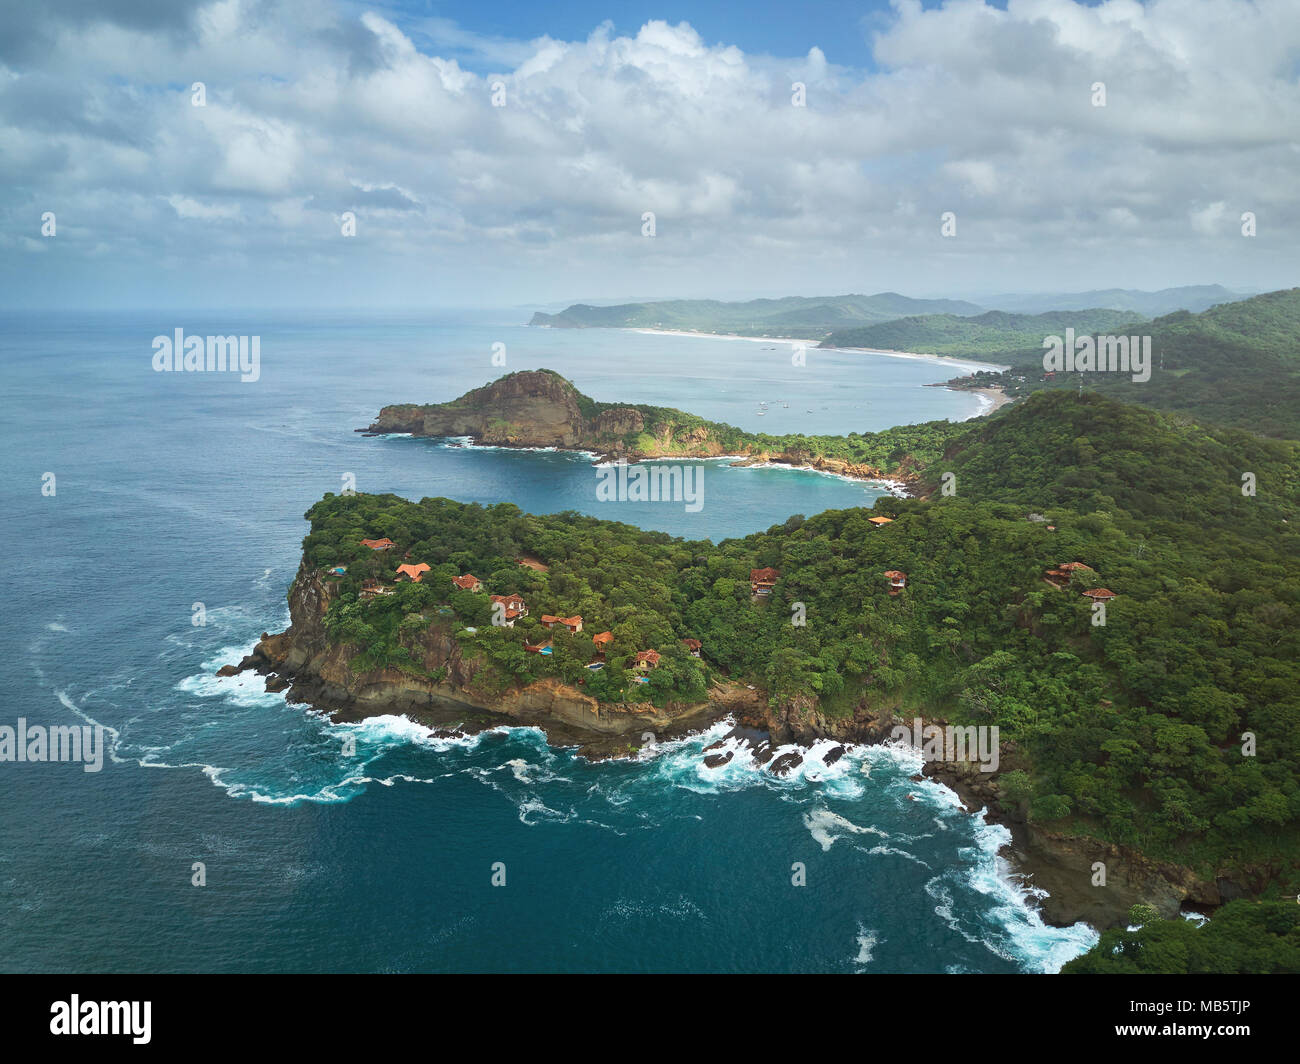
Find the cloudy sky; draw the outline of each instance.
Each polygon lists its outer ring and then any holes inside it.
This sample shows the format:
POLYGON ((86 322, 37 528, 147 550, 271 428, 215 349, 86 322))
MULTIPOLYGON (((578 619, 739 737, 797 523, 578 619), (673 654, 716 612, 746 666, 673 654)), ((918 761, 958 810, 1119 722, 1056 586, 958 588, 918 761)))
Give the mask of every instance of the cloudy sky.
POLYGON ((601 4, 576 0, 557 13, 536 2, 342 2, 338 0, 47 0, 5 4, 0 15, 0 307, 508 306, 659 297, 731 297, 894 290, 920 296, 1211 283, 1261 291, 1300 284, 1300 4, 1287 0, 1066 0, 601 4), (1242 236, 1242 213, 1253 212, 1257 236, 1242 236), (955 214, 955 235, 941 234, 943 212, 955 214), (654 237, 643 235, 645 212, 654 213, 654 237))

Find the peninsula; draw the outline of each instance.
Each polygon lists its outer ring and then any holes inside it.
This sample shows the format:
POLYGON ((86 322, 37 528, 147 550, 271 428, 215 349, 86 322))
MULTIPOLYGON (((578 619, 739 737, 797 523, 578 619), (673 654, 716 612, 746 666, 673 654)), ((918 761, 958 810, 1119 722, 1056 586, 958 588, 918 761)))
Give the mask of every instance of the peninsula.
POLYGON ((878 432, 840 436, 756 434, 670 408, 638 404, 599 403, 582 394, 570 381, 548 369, 514 372, 447 403, 423 405, 403 404, 384 407, 375 421, 361 432, 372 434, 405 433, 420 437, 467 438, 478 444, 595 452, 602 461, 735 457, 738 464, 782 464, 866 480, 889 481, 911 486, 918 482, 917 471, 926 462, 937 458, 954 425, 947 421, 935 421, 878 432))
MULTIPOLYGON (((787 743, 884 741, 900 720, 1000 728, 998 771, 984 774, 972 761, 930 761, 925 770, 1013 829, 1013 857, 1049 895, 1043 910, 1052 921, 1121 925, 1133 903, 1149 904, 1168 917, 1185 904, 1207 909, 1236 897, 1277 896, 1300 887, 1293 795, 1300 789, 1300 628, 1294 623, 1300 549, 1300 445, 1197 424, 1094 395, 1042 391, 988 420, 934 424, 913 474, 916 497, 790 520, 744 539, 693 542, 575 513, 536 517, 506 503, 486 507, 440 499, 328 495, 310 510, 302 564, 289 594, 291 628, 264 638, 243 665, 270 674, 274 687, 346 718, 399 711, 440 726, 476 729, 504 722, 533 724, 596 757, 632 753, 650 731, 659 739, 729 716, 754 735, 753 757, 777 773, 801 752, 774 752, 787 743), (1096 890, 1089 873, 1098 860, 1108 867, 1108 889, 1096 890), (1243 468, 1268 490, 1242 494, 1243 468)), ((438 408, 388 408, 371 430, 485 434, 509 444, 622 445, 627 453, 681 453, 676 420, 649 445, 629 445, 662 421, 632 422, 570 394, 561 377, 546 374, 549 401, 576 402, 576 415, 526 424, 513 406, 489 407, 478 393, 438 408)), ((708 431, 684 447, 737 445, 708 431)))

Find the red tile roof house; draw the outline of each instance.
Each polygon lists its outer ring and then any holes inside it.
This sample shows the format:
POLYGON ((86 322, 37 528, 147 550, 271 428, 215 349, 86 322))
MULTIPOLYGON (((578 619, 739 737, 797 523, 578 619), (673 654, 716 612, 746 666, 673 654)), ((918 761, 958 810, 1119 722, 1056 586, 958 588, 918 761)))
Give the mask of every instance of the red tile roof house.
POLYGON ((380 550, 384 551, 392 549, 398 545, 386 537, 378 540, 368 539, 363 539, 360 544, 373 550, 380 550))
POLYGON ((1117 597, 1115 593, 1105 588, 1087 590, 1081 593, 1095 601, 1106 601, 1117 597))
POLYGON ((896 595, 906 586, 907 574, 896 570, 888 570, 883 575, 890 581, 890 586, 889 595, 896 595))
POLYGON ((543 626, 549 629, 558 623, 567 629, 572 633, 577 633, 582 631, 583 618, 579 615, 568 618, 544 614, 541 618, 541 622, 543 626))
POLYGON ((396 578, 400 580, 404 576, 408 578, 411 582, 419 583, 423 574, 432 568, 426 563, 420 563, 416 564, 402 564, 397 567, 396 578))
POLYGON ((882 516, 875 516, 868 518, 868 521, 878 528, 888 523, 892 523, 893 519, 882 516))
POLYGON ((503 626, 514 627, 515 620, 527 615, 528 611, 523 599, 515 593, 509 596, 491 595, 491 602, 495 605, 500 604, 504 610, 504 617, 503 626))
POLYGON ((653 649, 641 651, 636 653, 635 657, 637 669, 642 670, 657 668, 661 655, 653 649))
POLYGON ((482 590, 482 582, 471 574, 462 575, 451 578, 454 585, 458 588, 474 592, 478 592, 482 590))
POLYGON ((592 637, 593 644, 599 649, 603 649, 613 642, 614 638, 611 631, 606 631, 597 634, 592 637))
POLYGON ((522 597, 517 594, 509 595, 494 595, 490 597, 492 603, 500 603, 506 607, 506 617, 528 617, 528 608, 522 597))
POLYGON ((699 658, 702 645, 699 640, 692 638, 686 638, 681 640, 682 644, 686 647, 693 657, 699 658))
POLYGON ((751 569, 751 594, 757 596, 766 596, 770 594, 775 583, 780 577, 780 571, 773 568, 751 569))
POLYGON ((1073 573, 1077 571, 1094 572, 1091 567, 1079 562, 1067 562, 1054 569, 1047 570, 1044 574, 1044 578, 1047 582, 1058 590, 1063 589, 1064 585, 1068 584, 1073 573))

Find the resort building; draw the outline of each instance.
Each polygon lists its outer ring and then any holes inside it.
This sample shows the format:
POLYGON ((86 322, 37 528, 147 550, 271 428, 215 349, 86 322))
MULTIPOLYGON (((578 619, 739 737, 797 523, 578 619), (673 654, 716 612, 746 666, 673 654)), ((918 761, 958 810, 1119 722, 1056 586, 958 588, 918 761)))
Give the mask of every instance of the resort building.
POLYGON ((360 544, 373 550, 382 551, 386 551, 397 547, 396 543, 386 537, 381 539, 363 539, 360 544))
POLYGON ((751 594, 755 596, 769 596, 775 583, 780 577, 780 571, 773 568, 751 569, 751 594))
POLYGON ((682 643, 693 657, 700 658, 702 645, 699 640, 692 638, 686 638, 681 640, 682 643))
POLYGON ((660 660, 661 655, 656 650, 651 649, 637 652, 635 656, 636 666, 638 670, 645 670, 657 668, 660 660))
POLYGON ((482 589, 482 584, 480 580, 471 574, 466 574, 462 576, 451 577, 452 582, 457 588, 474 592, 480 592, 482 589))
POLYGON ((412 582, 419 583, 423 574, 429 571, 431 567, 426 563, 419 563, 417 564, 402 564, 397 567, 396 576, 398 580, 402 579, 404 576, 412 582))
POLYGON ((1092 568, 1084 563, 1076 562, 1067 562, 1044 572, 1044 580, 1056 589, 1061 590, 1070 580, 1073 573, 1079 571, 1094 572, 1092 568))
POLYGON ((867 519, 869 522, 878 528, 886 524, 894 522, 892 518, 881 516, 874 516, 867 519))
POLYGON ((507 620, 528 616, 528 609, 524 600, 517 594, 490 596, 491 602, 495 604, 499 603, 504 606, 507 620))
POLYGON ((906 587, 907 574, 896 570, 889 570, 883 574, 890 583, 889 595, 898 595, 900 591, 906 587))

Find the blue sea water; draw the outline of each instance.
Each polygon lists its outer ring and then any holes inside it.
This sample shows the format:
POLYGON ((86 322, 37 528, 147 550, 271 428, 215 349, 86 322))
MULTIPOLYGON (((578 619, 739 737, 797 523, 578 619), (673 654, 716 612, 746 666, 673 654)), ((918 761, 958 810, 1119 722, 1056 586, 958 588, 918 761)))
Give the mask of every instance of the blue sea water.
POLYGON ((497 376, 492 344, 505 344, 508 370, 550 366, 595 398, 671 405, 754 430, 838 432, 977 413, 974 396, 921 386, 954 375, 953 364, 810 350, 806 367, 791 366, 789 345, 595 331, 542 331, 491 318, 134 313, 0 316, 4 392, 2 504, 11 559, 0 624, 5 697, 0 725, 102 723, 113 741, 104 771, 89 774, 74 764, 0 764, 0 969, 7 971, 686 971, 975 972, 1052 971, 1096 940, 1090 928, 1045 928, 995 854, 1005 830, 964 814, 943 787, 908 781, 919 766, 907 752, 856 748, 831 768, 811 757, 784 781, 754 768, 743 749, 719 772, 701 768, 700 751, 727 727, 621 761, 589 764, 524 727, 449 742, 398 716, 342 726, 266 692, 255 677, 215 678, 219 665, 239 660, 262 631, 282 628, 308 506, 352 473, 358 490, 517 504, 533 512, 573 509, 696 538, 722 539, 829 508, 866 505, 886 489, 813 473, 706 463, 705 506, 597 503, 591 459, 567 454, 453 447, 425 440, 357 435, 386 402, 446 400, 497 376), (191 333, 260 335, 261 380, 153 372, 151 339, 180 327, 191 333), (794 863, 806 866, 807 886, 792 886, 794 863), (192 886, 195 861, 205 865, 206 886, 192 886), (55 495, 41 493, 44 474, 55 474, 55 495), (490 885, 498 861, 507 885, 490 885))

